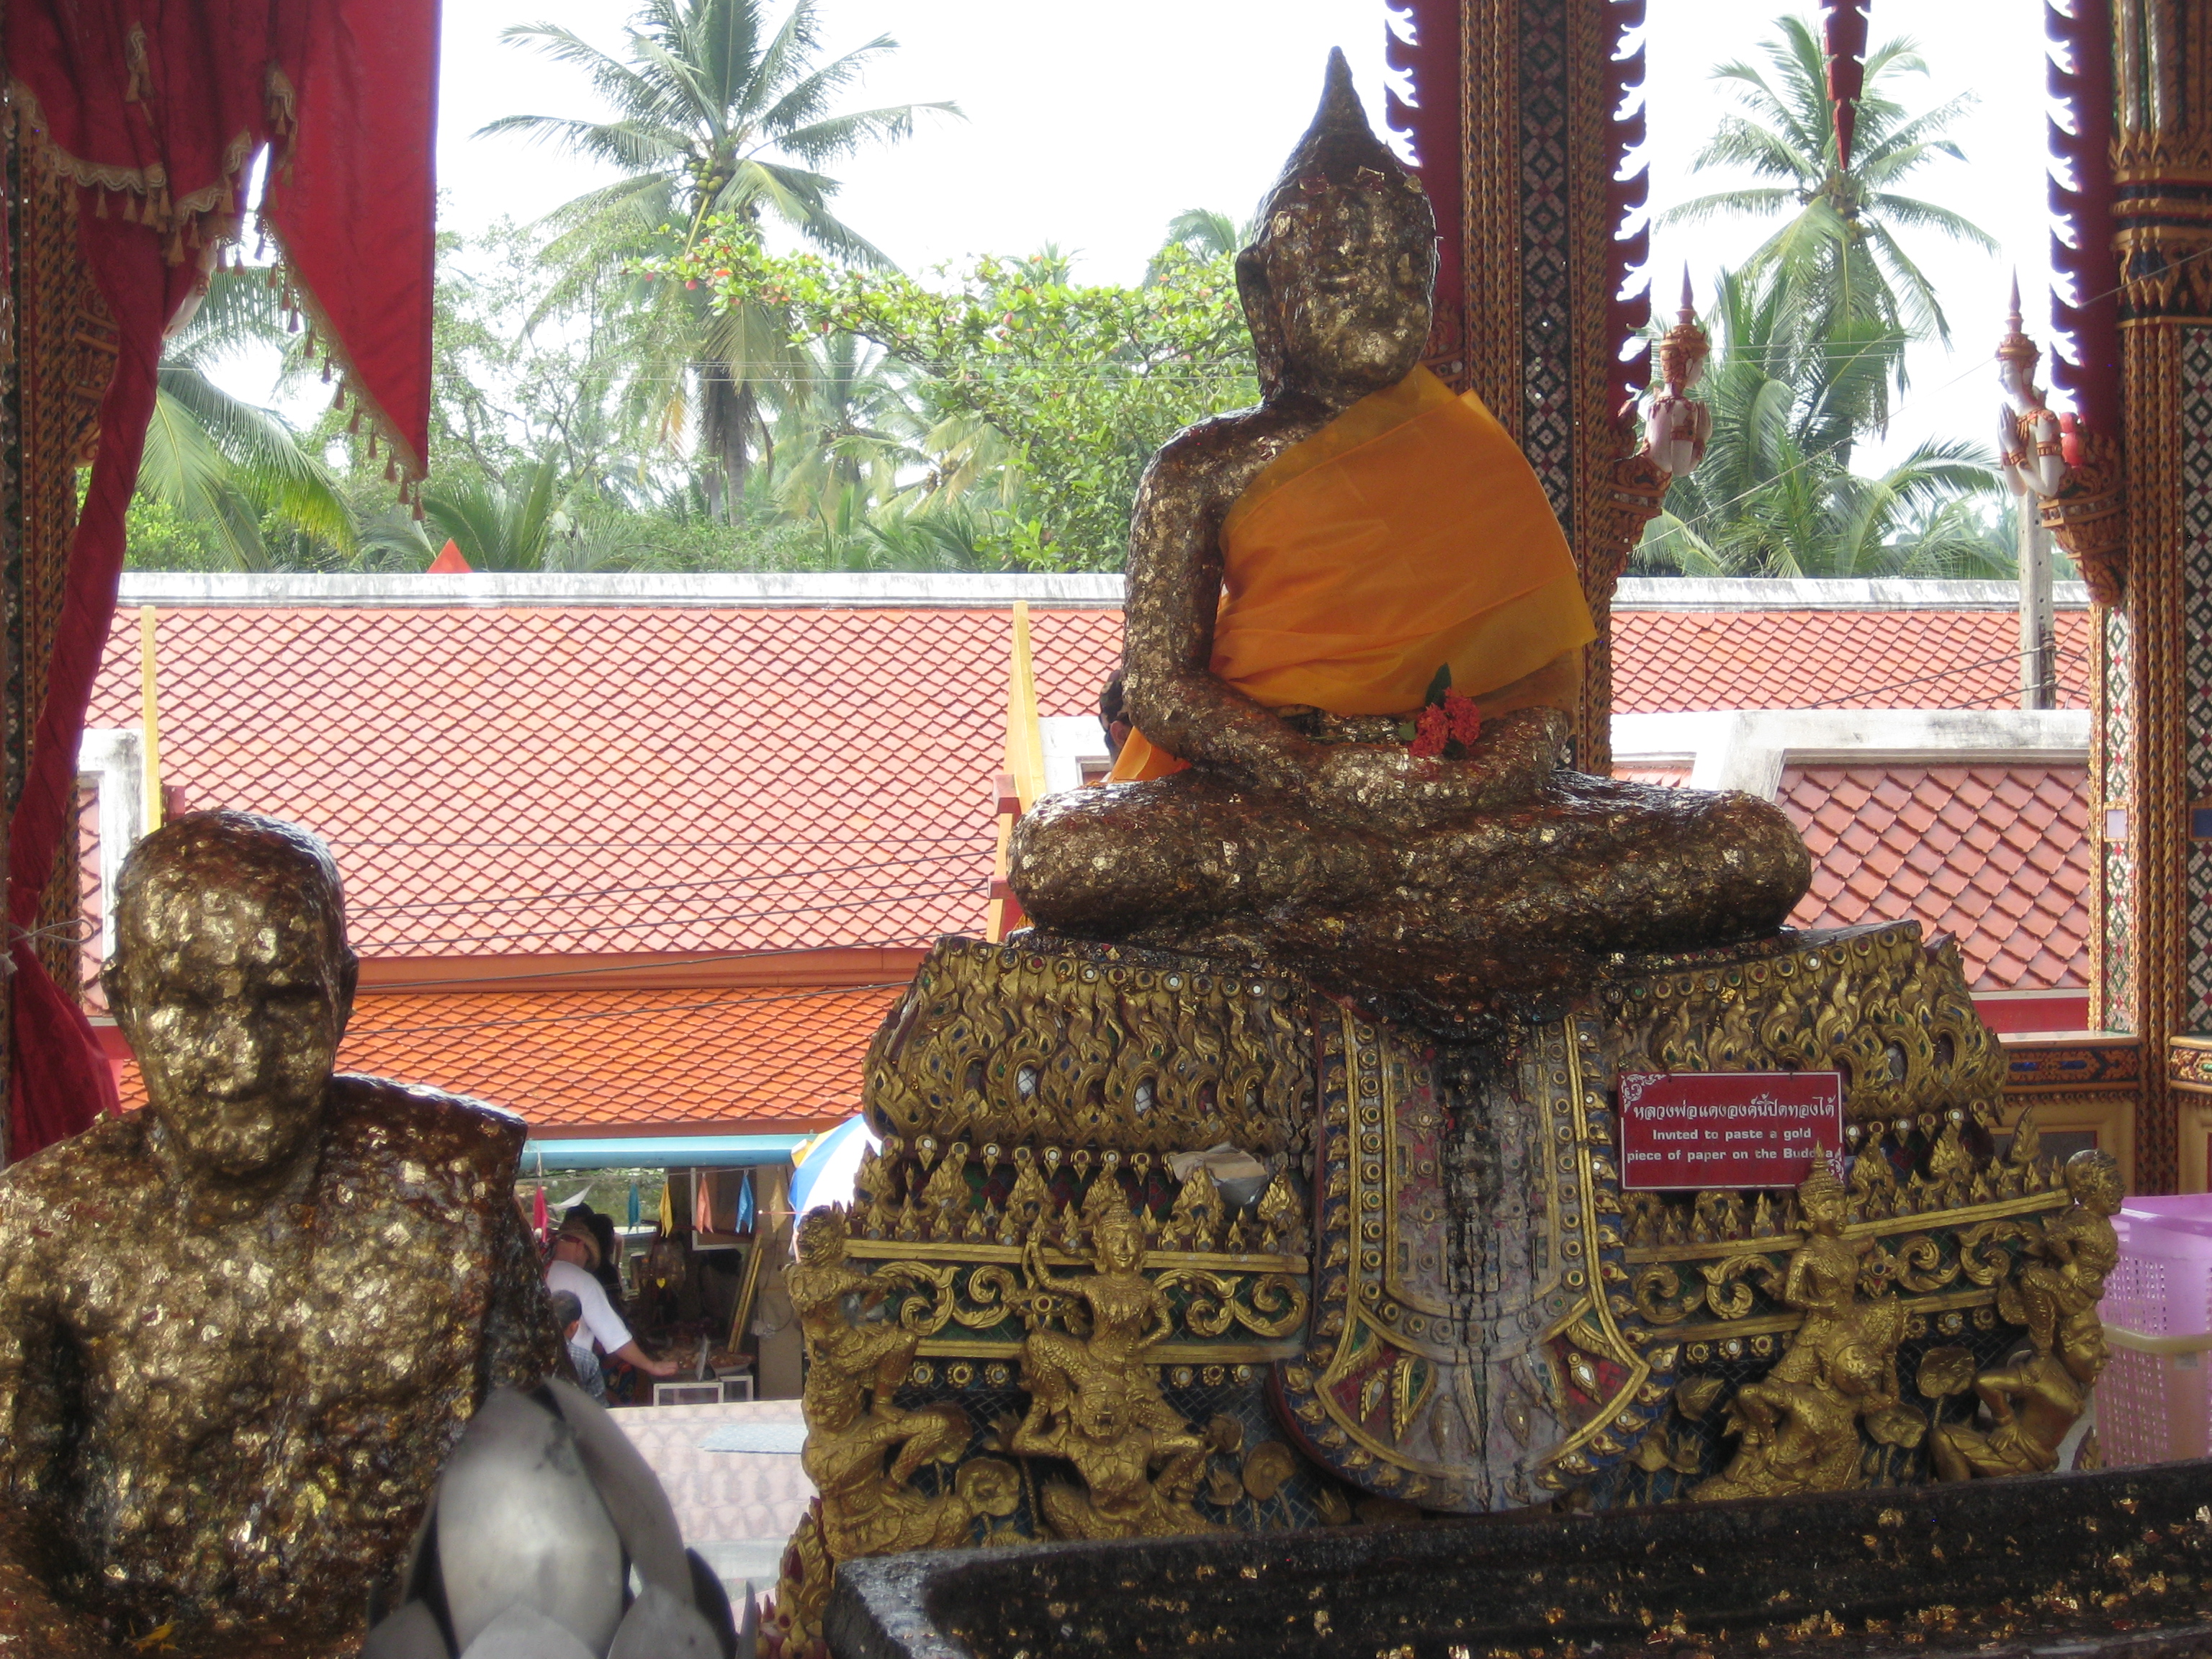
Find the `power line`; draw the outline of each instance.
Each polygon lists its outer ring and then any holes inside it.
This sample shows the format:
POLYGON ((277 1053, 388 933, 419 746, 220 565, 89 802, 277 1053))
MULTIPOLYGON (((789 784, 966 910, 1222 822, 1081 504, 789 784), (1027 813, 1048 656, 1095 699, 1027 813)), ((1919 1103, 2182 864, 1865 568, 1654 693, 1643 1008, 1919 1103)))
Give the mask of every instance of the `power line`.
POLYGON ((357 848, 415 848, 438 850, 574 850, 662 848, 686 851, 717 848, 754 848, 765 847, 849 845, 857 841, 884 845, 970 842, 992 839, 988 834, 890 836, 848 833, 844 835, 772 839, 750 837, 732 840, 596 840, 491 841, 414 839, 364 839, 332 836, 325 837, 331 844, 357 848))
MULTIPOLYGON (((2021 650, 1990 657, 1934 673, 1853 691, 1850 696, 1856 697, 1878 696, 1933 681, 1953 678, 1981 668, 2015 663, 2035 652, 2021 650)), ((2053 657, 2061 661, 2087 662, 2087 654, 2081 651, 2053 647, 2053 657)), ((1972 708, 1984 702, 2001 700, 2017 692, 1990 694, 1960 706, 1972 708)), ((1843 708, 1853 706, 1841 702, 1808 705, 1814 708, 1843 708)))

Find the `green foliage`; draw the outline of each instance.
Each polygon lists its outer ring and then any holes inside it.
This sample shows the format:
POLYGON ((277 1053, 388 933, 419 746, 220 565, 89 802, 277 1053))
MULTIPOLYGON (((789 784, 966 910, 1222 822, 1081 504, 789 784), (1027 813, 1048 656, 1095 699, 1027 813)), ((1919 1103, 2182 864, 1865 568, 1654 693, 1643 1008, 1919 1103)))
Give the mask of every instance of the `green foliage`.
POLYGON ((1965 159, 1943 131, 1971 100, 1963 97, 1911 116, 1893 94, 1900 76, 1927 71, 1909 40, 1893 40, 1869 56, 1850 168, 1839 167, 1823 56, 1813 22, 1784 15, 1764 48, 1766 69, 1730 61, 1713 72, 1738 98, 1696 161, 1698 167, 1741 167, 1767 183, 1701 196, 1661 216, 1668 222, 1694 224, 1724 216, 1782 220, 1740 272, 1723 273, 1709 325, 1717 349, 1697 394, 1711 410, 1713 433, 1703 465, 1670 489, 1668 511, 1649 525, 1632 565, 1645 573, 1791 576, 1982 575, 2009 574, 2014 561, 1987 453, 1970 442, 1929 441, 1878 477, 1854 473, 1850 459, 1859 440, 1886 427, 1893 394, 1905 388, 1905 350, 1914 340, 1948 337, 1947 321, 1928 281, 1899 240, 1900 233, 1938 235, 1994 251, 1992 240, 1962 216, 1898 191, 1896 185, 1939 156, 1965 159))
POLYGON ((711 509, 728 516, 738 509, 771 390, 797 371, 780 318, 740 307, 715 308, 690 289, 647 284, 632 274, 639 261, 681 256, 714 215, 747 224, 777 222, 816 246, 867 265, 887 264, 884 256, 832 210, 838 182, 821 169, 870 144, 903 141, 921 109, 957 115, 949 102, 841 111, 840 101, 896 43, 883 36, 824 63, 816 0, 796 0, 779 24, 758 0, 647 0, 631 21, 626 58, 615 57, 555 24, 516 25, 501 37, 583 71, 612 118, 599 121, 538 115, 506 116, 481 131, 534 137, 572 155, 616 168, 621 178, 577 197, 549 216, 546 256, 561 273, 540 315, 564 307, 588 308, 623 337, 622 351, 607 358, 628 417, 672 441, 691 429, 715 469, 703 475, 711 509))
POLYGON ((1944 131, 1972 100, 1970 94, 1911 116, 1893 93, 1900 77, 1928 71, 1910 40, 1893 40, 1868 56, 1850 167, 1839 167, 1823 54, 1814 21, 1785 15, 1763 47, 1766 69, 1741 61, 1719 65, 1713 77, 1736 92, 1737 110, 1723 116, 1695 166, 1741 167, 1767 182, 1695 198, 1661 215, 1662 222, 1694 225, 1723 216, 1783 221, 1741 273, 1753 286, 1771 289, 1800 356, 1827 348, 1879 368, 1861 403, 1865 427, 1887 421, 1890 390, 1906 386, 1905 347, 1911 339, 1949 337, 1948 324, 1932 287, 1899 237, 1900 233, 1933 234, 1995 253, 1996 242, 1965 217, 1896 188, 1937 157, 1965 158, 1944 131))
POLYGON ((1858 476, 1847 465, 1847 441, 1863 424, 1884 380, 1875 352, 1846 349, 1850 341, 1805 343, 1789 325, 1789 299, 1771 279, 1756 291, 1741 275, 1723 275, 1714 314, 1706 320, 1717 349, 1699 388, 1713 422, 1705 462, 1670 489, 1667 510, 1648 526, 1632 565, 1645 574, 1834 577, 2007 574, 2010 556, 1981 524, 2000 489, 1985 453, 1967 443, 1926 443, 1878 478, 1858 476))
POLYGON ((1118 568, 1125 556, 1127 518, 1139 477, 1157 447, 1184 424, 1255 398, 1249 339, 1229 261, 1171 245, 1158 257, 1153 279, 1142 288, 1076 284, 1055 255, 981 258, 939 288, 897 273, 840 264, 811 254, 773 255, 750 223, 722 216, 703 224, 690 252, 644 267, 670 287, 699 285, 725 313, 757 307, 787 313, 797 341, 850 334, 872 342, 919 378, 915 390, 941 431, 985 425, 1004 441, 1006 466, 1018 476, 1011 523, 988 539, 988 552, 1032 568, 1118 568))
POLYGON ((126 509, 126 568, 144 570, 215 572, 234 569, 237 566, 228 548, 219 544, 214 526, 189 517, 171 502, 141 492, 134 494, 126 509))
POLYGON ((202 304, 166 345, 127 529, 128 561, 139 568, 163 558, 190 562, 165 568, 261 569, 273 568, 272 540, 296 535, 344 549, 355 540, 355 520, 326 462, 274 410, 246 402, 222 390, 210 375, 225 360, 257 348, 289 350, 295 344, 264 271, 251 270, 215 272, 202 304))

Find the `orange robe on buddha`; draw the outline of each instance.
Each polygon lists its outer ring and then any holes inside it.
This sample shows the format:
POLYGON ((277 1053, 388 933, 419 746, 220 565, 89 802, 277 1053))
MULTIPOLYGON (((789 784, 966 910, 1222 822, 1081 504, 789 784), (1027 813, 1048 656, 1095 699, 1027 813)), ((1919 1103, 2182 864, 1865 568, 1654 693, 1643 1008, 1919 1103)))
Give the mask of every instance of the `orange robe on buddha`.
MULTIPOLYGON (((1224 580, 1211 667, 1220 679, 1266 708, 1312 707, 1343 717, 1407 714, 1422 704, 1440 666, 1450 669, 1450 688, 1494 712, 1552 699, 1536 690, 1516 699, 1516 683, 1540 675, 1596 637, 1571 555, 1540 485, 1514 441, 1473 392, 1460 397, 1419 367, 1398 385, 1361 399, 1316 434, 1285 451, 1253 480, 1226 515, 1220 534, 1224 580)), ((1182 769, 1184 763, 1133 732, 1109 781, 1139 781, 1182 769)))

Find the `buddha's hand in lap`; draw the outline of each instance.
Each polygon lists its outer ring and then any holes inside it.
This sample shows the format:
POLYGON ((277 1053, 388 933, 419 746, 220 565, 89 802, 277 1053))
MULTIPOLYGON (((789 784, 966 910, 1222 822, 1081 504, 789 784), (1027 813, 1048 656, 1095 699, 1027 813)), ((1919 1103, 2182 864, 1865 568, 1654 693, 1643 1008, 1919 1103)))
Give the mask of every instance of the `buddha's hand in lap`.
POLYGON ((1526 805, 1540 792, 1559 766, 1566 717, 1553 709, 1525 709, 1489 723, 1465 760, 1416 757, 1399 744, 1322 744, 1303 789, 1311 810, 1325 818, 1362 827, 1433 828, 1473 814, 1526 805))

